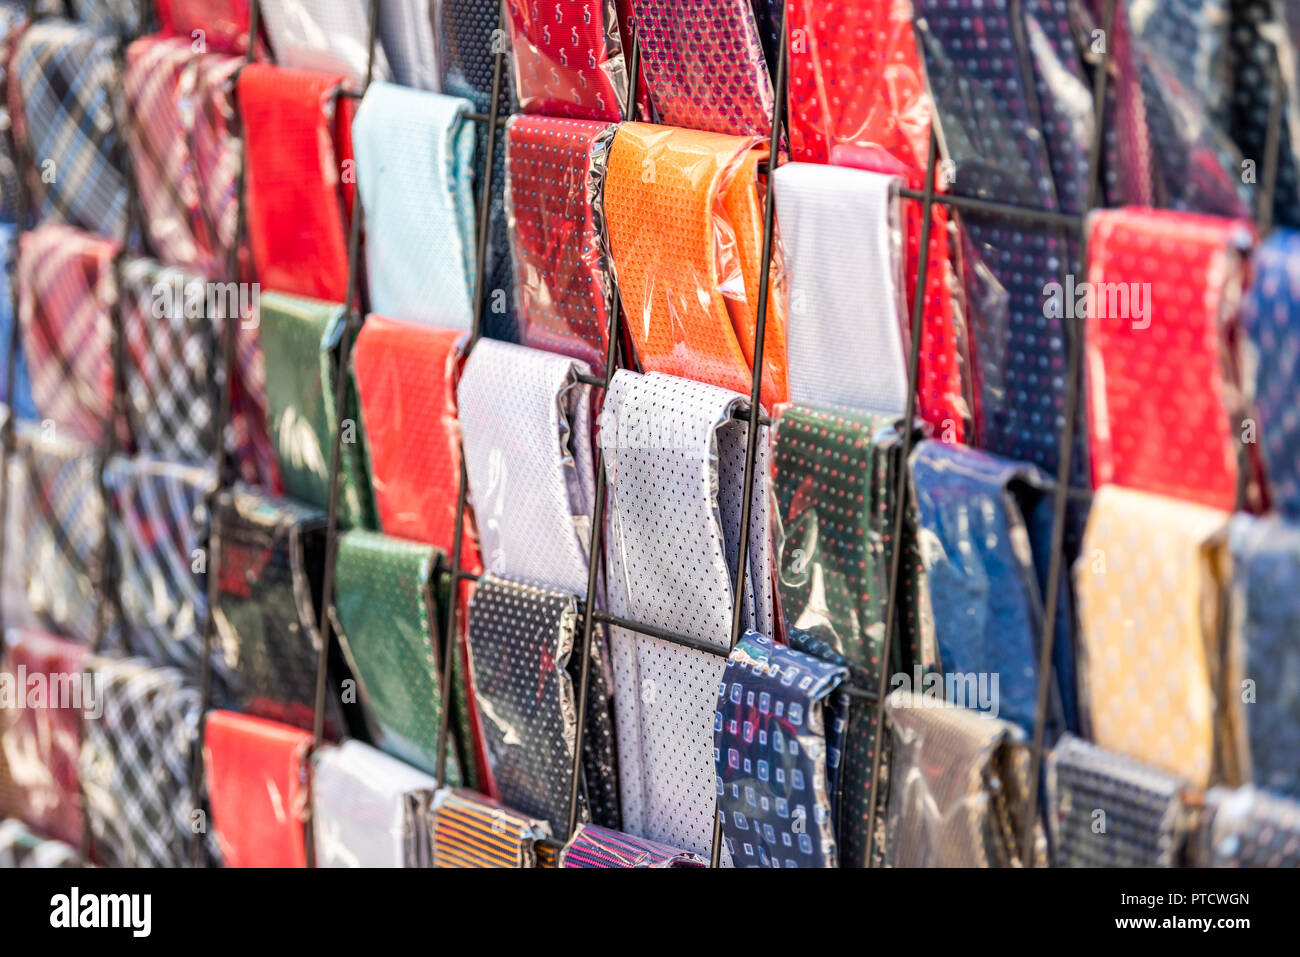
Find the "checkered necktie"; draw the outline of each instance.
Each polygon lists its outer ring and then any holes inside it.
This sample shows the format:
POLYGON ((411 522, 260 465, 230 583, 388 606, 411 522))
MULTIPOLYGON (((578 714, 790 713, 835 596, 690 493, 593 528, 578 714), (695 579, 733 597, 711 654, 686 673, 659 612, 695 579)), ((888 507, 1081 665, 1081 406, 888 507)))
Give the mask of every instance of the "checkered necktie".
POLYGON ((68 6, 74 16, 99 34, 131 39, 150 27, 152 11, 145 0, 68 0, 68 6))
MULTIPOLYGON (((277 63, 286 68, 343 75, 358 87, 364 83, 369 53, 369 0, 279 0, 263 5, 263 17, 277 63)), ((375 44, 373 80, 383 81, 389 78, 388 62, 383 47, 375 44)), ((390 6, 390 0, 380 6, 390 6)))
POLYGON ((516 82, 521 108, 528 113, 617 123, 627 96, 627 72, 614 0, 585 0, 581 4, 556 0, 509 0, 509 17, 516 82))

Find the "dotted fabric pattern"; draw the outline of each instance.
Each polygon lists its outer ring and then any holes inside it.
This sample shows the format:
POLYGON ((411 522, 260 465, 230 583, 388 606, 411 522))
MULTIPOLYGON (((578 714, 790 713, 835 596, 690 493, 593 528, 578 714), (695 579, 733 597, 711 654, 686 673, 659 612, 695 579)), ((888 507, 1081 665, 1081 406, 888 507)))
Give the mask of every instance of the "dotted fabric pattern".
POLYGON ((508 8, 516 86, 521 107, 526 113, 612 122, 619 121, 627 95, 627 70, 614 0, 509 0, 508 8))
MULTIPOLYGON (((369 0, 276 0, 263 6, 263 21, 278 63, 285 68, 344 75, 358 88, 364 83, 369 53, 369 0)), ((372 79, 381 81, 388 80, 390 71, 383 47, 376 43, 372 79)), ((386 0, 381 6, 388 6, 394 0, 386 0)))
MULTIPOLYGON (((685 377, 749 395, 751 388, 762 232, 762 211, 757 189, 757 165, 767 154, 753 139, 626 122, 620 126, 611 151, 605 197, 611 252, 632 342, 642 369, 685 377), (717 254, 720 246, 730 247, 733 253, 725 259, 717 254)), ((762 401, 767 408, 789 399, 783 295, 775 281, 770 288, 763 365, 762 401)), ((773 275, 779 275, 782 267, 774 257, 773 275)))
MULTIPOLYGON (((581 664, 572 658, 580 636, 578 600, 572 595, 502 579, 489 572, 480 582, 469 605, 469 641, 476 699, 491 771, 504 803, 520 812, 547 820, 555 834, 567 830, 570 785, 577 728, 574 670, 581 664)), ((582 818, 617 830, 619 821, 610 710, 597 638, 593 643, 594 658, 589 675, 589 697, 586 731, 605 746, 599 760, 584 762, 585 802, 580 805, 582 818)))
POLYGON ((1090 223, 1088 278, 1095 292, 1087 330, 1091 409, 1090 436, 1094 486, 1113 483, 1232 511, 1237 499, 1238 472, 1231 414, 1235 409, 1235 379, 1226 373, 1227 312, 1238 299, 1245 279, 1242 256, 1254 239, 1250 223, 1173 212, 1125 209, 1097 212, 1090 223), (1146 313, 1140 317, 1132 302, 1135 295, 1143 296, 1146 313))
POLYGON ((838 862, 827 767, 839 763, 840 753, 827 734, 836 730, 833 715, 828 722, 827 699, 848 676, 848 670, 775 643, 769 638, 750 631, 730 654, 719 692, 714 729, 714 751, 718 777, 719 811, 727 847, 736 867, 836 867, 838 862))
POLYGON ((1185 777, 1198 787, 1207 787, 1216 771, 1216 743, 1231 745, 1219 732, 1231 719, 1231 694, 1216 703, 1216 682, 1224 663, 1218 625, 1226 572, 1223 568, 1227 512, 1116 486, 1103 486, 1094 497, 1075 578, 1079 604, 1080 632, 1078 642, 1095 744, 1185 777))
POLYGON ((589 564, 588 553, 595 487, 591 424, 591 386, 577 382, 577 374, 589 374, 589 368, 568 358, 508 343, 482 339, 472 351, 457 388, 459 421, 472 502, 485 566, 493 573, 572 594, 586 594, 589 564), (507 409, 500 401, 507 394, 514 398, 507 409))
POLYGON ((519 814, 491 799, 467 790, 451 789, 438 792, 434 801, 433 820, 434 866, 440 868, 531 868, 537 866, 536 841, 550 837, 550 829, 546 822, 519 814))
MULTIPOLYGON (((752 502, 752 525, 748 541, 739 540, 746 425, 734 417, 749 405, 743 397, 716 387, 655 373, 640 375, 624 370, 616 372, 606 399, 601 430, 610 494, 606 556, 610 611, 618 616, 686 635, 725 650, 729 643, 734 601, 742 601, 742 626, 771 634, 772 612, 767 436, 760 432, 752 502), (748 578, 742 595, 734 595, 735 565, 740 548, 748 549, 748 578)), ((715 795, 711 727, 724 658, 614 628, 611 640, 623 820, 626 832, 707 856, 711 850, 715 795)))
POLYGON ((1071 735, 1064 736, 1047 756, 1047 787, 1054 867, 1172 867, 1177 865, 1188 825, 1180 794, 1187 783, 1173 775, 1107 751, 1071 735))
POLYGON ((1244 788, 1234 791, 1223 788, 1214 788, 1206 795, 1209 810, 1208 859, 1204 864, 1211 867, 1300 868, 1300 804, 1253 788, 1244 788))
POLYGON ((663 124, 724 134, 767 136, 771 130, 774 96, 751 0, 632 0, 644 73, 655 109, 663 124))
POLYGON ((603 234, 605 218, 603 198, 609 151, 617 127, 597 122, 520 116, 512 117, 506 129, 506 206, 510 224, 520 338, 522 344, 568 355, 586 362, 598 375, 604 372, 610 311, 614 308, 614 284, 612 266, 603 234))

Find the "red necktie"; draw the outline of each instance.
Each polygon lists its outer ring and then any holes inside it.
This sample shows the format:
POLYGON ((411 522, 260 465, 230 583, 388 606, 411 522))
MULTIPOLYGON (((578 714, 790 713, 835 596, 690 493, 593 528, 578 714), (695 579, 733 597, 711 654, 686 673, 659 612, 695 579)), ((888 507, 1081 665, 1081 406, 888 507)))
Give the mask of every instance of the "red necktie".
POLYGON ((195 31, 202 31, 204 44, 210 52, 244 53, 246 49, 250 15, 249 0, 157 0, 156 5, 159 19, 163 32, 196 40, 195 31))
POLYGON ((618 122, 626 92, 626 66, 612 0, 510 0, 509 11, 519 102, 525 112, 573 118, 618 122))

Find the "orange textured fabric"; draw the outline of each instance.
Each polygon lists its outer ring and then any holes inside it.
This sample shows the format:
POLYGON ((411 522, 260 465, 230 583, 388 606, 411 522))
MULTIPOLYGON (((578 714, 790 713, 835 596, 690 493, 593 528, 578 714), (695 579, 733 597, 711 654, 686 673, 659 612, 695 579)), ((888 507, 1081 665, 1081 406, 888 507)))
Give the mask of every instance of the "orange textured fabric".
MULTIPOLYGON (((606 215, 614 265, 632 339, 642 368, 709 383, 745 394, 750 394, 761 260, 762 206, 758 193, 757 165, 768 155, 755 139, 636 123, 621 124, 612 147, 605 190, 606 215)), ((781 268, 774 261, 769 296, 763 364, 762 402, 768 407, 789 400, 783 299, 775 279, 781 268)))

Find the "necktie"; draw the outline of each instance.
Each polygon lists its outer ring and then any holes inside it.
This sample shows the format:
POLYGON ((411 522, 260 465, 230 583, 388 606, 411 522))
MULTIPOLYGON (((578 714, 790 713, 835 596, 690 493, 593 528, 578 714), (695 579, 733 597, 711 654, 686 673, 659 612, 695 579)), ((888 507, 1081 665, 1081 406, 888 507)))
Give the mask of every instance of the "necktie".
POLYGON ((209 799, 215 835, 225 867, 237 868, 254 867, 300 868, 306 867, 306 822, 311 800, 309 753, 312 745, 311 733, 253 716, 218 710, 207 714, 203 748, 209 799))
POLYGON ((557 352, 585 361, 598 375, 604 371, 609 315, 614 305, 614 279, 603 230, 605 215, 603 196, 609 153, 617 127, 594 122, 515 116, 506 128, 506 205, 513 227, 511 234, 521 343, 557 352))
POLYGON ((63 434, 92 444, 102 442, 108 431, 114 385, 111 351, 112 333, 109 306, 114 296, 112 265, 117 245, 63 226, 47 226, 21 235, 17 276, 23 352, 30 367, 33 398, 42 417, 53 421, 63 434))
POLYGON ((697 855, 661 844, 589 824, 580 824, 560 855, 559 866, 563 868, 694 868, 707 867, 707 861, 697 855))
POLYGON ((3 727, 3 745, 13 781, 18 790, 21 818, 41 833, 78 847, 83 833, 83 818, 78 769, 83 730, 83 703, 65 699, 53 700, 47 695, 33 699, 31 689, 36 682, 46 688, 89 680, 85 670, 87 655, 85 648, 66 640, 34 632, 12 631, 6 638, 6 680, 23 694, 28 706, 7 711, 3 727), (27 687, 16 684, 20 670, 27 675, 27 687))
POLYGON ((475 278, 475 199, 472 187, 474 131, 463 115, 472 107, 467 100, 406 89, 389 84, 374 84, 368 89, 353 126, 359 184, 367 223, 367 262, 373 310, 381 314, 451 328, 468 329, 473 319, 472 294, 475 278))
MULTIPOLYGON (((196 58, 193 99, 182 112, 182 119, 187 129, 200 196, 199 208, 206 233, 213 250, 212 276, 228 280, 236 278, 229 275, 231 251, 235 245, 238 221, 238 178, 243 163, 241 123, 236 111, 236 77, 242 61, 236 58, 211 55, 196 58)), ((247 273, 247 249, 241 245, 240 254, 241 272, 247 273)))
MULTIPOLYGON (((1036 710, 1039 650, 1043 625, 1045 580, 1049 561, 1052 506, 1048 480, 1038 469, 977 451, 926 440, 914 450, 911 463, 913 489, 918 510, 919 543, 924 562, 929 614, 952 701, 954 688, 968 699, 956 703, 995 715, 1032 733, 1036 710)), ((1049 727, 1075 726, 1072 669, 1065 602, 1060 602, 1053 657, 1057 680, 1048 713, 1049 727)))
MULTIPOLYGON (((213 484, 211 472, 152 458, 113 458, 105 470, 104 483, 113 505, 109 526, 115 549, 117 586, 127 650, 154 662, 174 666, 197 682, 203 650, 202 634, 207 612, 205 574, 195 570, 195 560, 206 541, 207 526, 206 501, 213 484)), ((224 689, 227 676, 221 655, 213 655, 214 686, 224 689)))
MULTIPOLYGON (((610 494, 606 553, 609 609, 613 614, 727 649, 735 601, 743 602, 742 625, 771 634, 772 611, 766 434, 759 435, 749 540, 741 541, 740 517, 747 424, 736 417, 748 409, 744 398, 716 387, 655 373, 640 375, 622 369, 615 374, 604 407, 601 430, 610 494), (742 595, 734 595, 735 563, 741 548, 748 549, 748 579, 742 595)), ((611 638, 622 811, 625 831, 701 854, 710 853, 715 800, 711 726, 725 660, 717 656, 615 628, 611 638)))
MULTIPOLYGON (((279 0, 263 6, 264 23, 278 63, 286 68, 344 75, 357 87, 364 83, 370 50, 368 45, 369 29, 368 0, 279 0)), ((388 80, 389 70, 383 46, 375 43, 373 80, 388 80)))
POLYGON ((1015 725, 931 698, 897 692, 887 702, 893 739, 889 828, 892 866, 902 867, 1017 867, 1046 865, 1046 846, 1041 827, 1035 826, 1032 852, 1019 845, 1023 832, 1022 814, 1030 769, 1024 734, 1015 725))
POLYGON ((770 132, 774 98, 758 28, 750 0, 720 0, 711 4, 698 0, 632 0, 644 71, 655 110, 664 124, 725 134, 766 136, 770 132))
POLYGON ((589 369, 569 358, 485 339, 477 344, 466 363, 457 391, 459 421, 477 529, 485 565, 494 573, 572 594, 585 594, 588 576, 588 554, 595 479, 592 450, 591 387, 576 380, 589 369), (501 396, 509 394, 515 398, 508 413, 500 405, 501 396))
POLYGON ((1263 242, 1252 259, 1253 281, 1242 306, 1244 388, 1259 426, 1258 442, 1268 485, 1268 499, 1271 506, 1289 518, 1300 516, 1300 417, 1294 405, 1295 386, 1300 379, 1300 279, 1296 267, 1300 262, 1300 232, 1279 231, 1263 242))
POLYGON ((714 732, 714 750, 723 833, 733 862, 739 867, 835 867, 838 863, 827 768, 831 761, 827 722, 828 699, 848 676, 848 670, 775 643, 769 638, 750 631, 730 654, 718 693, 714 732))
POLYGON ((1248 787, 1235 790, 1215 787, 1207 794, 1206 859, 1203 865, 1213 867, 1248 867, 1293 868, 1300 866, 1300 803, 1248 787))
POLYGON ((313 826, 317 866, 335 868, 410 868, 431 866, 432 848, 427 826, 428 810, 438 783, 435 779, 354 739, 339 746, 322 748, 313 755, 312 770, 313 826))
POLYGON ((1244 158, 1254 160, 1257 177, 1268 154, 1269 121, 1273 94, 1271 79, 1275 60, 1281 69, 1287 101, 1279 128, 1277 177, 1272 212, 1274 223, 1294 228, 1300 227, 1300 172, 1297 168, 1297 136, 1300 132, 1298 121, 1296 46, 1286 42, 1286 11, 1290 5, 1269 0, 1230 0, 1232 24, 1229 36, 1232 77, 1232 99, 1228 109, 1231 135, 1244 158))
MULTIPOLYGON (((376 744, 389 753, 430 773, 436 772, 438 715, 442 706, 441 661, 445 650, 439 637, 445 616, 433 589, 445 558, 435 548, 362 530, 350 530, 339 539, 334 604, 339 636, 351 667, 359 680, 376 732, 376 744)), ((458 784, 458 754, 448 750, 448 778, 458 784)))
POLYGON ((1183 780, 1164 771, 1106 751, 1071 735, 1065 735, 1047 757, 1048 821, 1051 829, 1054 867, 1173 867, 1180 862, 1192 812, 1182 804, 1183 780))
POLYGON ((46 839, 30 830, 19 820, 11 818, 0 822, 0 868, 37 868, 41 869, 64 868, 82 868, 90 865, 80 859, 76 850, 64 842, 46 839))
MULTIPOLYGON (((15 115, 9 103, 9 88, 10 68, 17 42, 26 26, 24 5, 17 3, 4 3, 0 8, 0 82, 6 92, 4 96, 0 96, 0 120, 6 128, 17 133, 17 128, 14 123, 15 115)), ((18 173, 14 152, 15 134, 0 139, 0 221, 7 223, 17 221, 17 209, 18 173)))
POLYGON ((1232 601, 1234 645, 1244 656, 1244 678, 1250 681, 1253 694, 1245 710, 1253 783, 1270 791, 1300 799, 1300 684, 1300 654, 1293 637, 1300 632, 1300 609, 1295 598, 1300 580, 1300 527, 1277 516, 1258 518, 1242 514, 1233 517, 1229 530, 1233 575, 1232 601))
POLYGON ((439 60, 434 26, 435 6, 423 0, 391 0, 380 4, 378 25, 380 38, 390 66, 393 82, 416 89, 437 92, 440 88, 439 60))
POLYGON ((153 10, 145 10, 144 0, 68 0, 67 6, 77 19, 100 34, 125 38, 133 38, 150 25, 153 10))
POLYGON ((38 185, 37 206, 43 221, 67 223, 111 238, 123 235, 127 191, 121 169, 118 142, 121 79, 114 58, 115 41, 66 21, 50 20, 33 24, 20 39, 14 59, 29 154, 39 174, 32 179, 38 185))
MULTIPOLYGON (((567 828, 570 777, 576 743, 575 689, 580 660, 574 649, 580 634, 578 600, 572 595, 507 580, 488 573, 475 591, 469 609, 469 641, 477 706, 492 774, 504 803, 522 813, 545 819, 556 834, 567 828)), ((619 817, 610 705, 604 678, 604 666, 599 639, 593 643, 586 732, 583 818, 617 829, 619 817)))
POLYGON ((508 0, 515 76, 520 106, 525 112, 570 118, 618 122, 627 94, 627 70, 614 0, 508 0))
POLYGON ((350 128, 353 101, 339 95, 345 80, 341 75, 320 74, 254 63, 241 69, 237 93, 247 147, 247 195, 249 242, 260 283, 274 291, 338 302, 347 299, 348 258, 346 245, 347 223, 351 202, 343 171, 351 159, 350 128))
POLYGON ((162 32, 197 40, 195 33, 201 30, 201 38, 209 51, 219 53, 244 54, 247 49, 250 9, 248 0, 154 0, 162 32))
POLYGON ((217 354, 216 314, 208 309, 207 284, 191 274, 144 259, 130 259, 122 267, 122 319, 127 361, 123 373, 128 425, 138 452, 191 464, 210 463, 216 450, 212 357, 217 354))
POLYGON ((1229 401, 1236 384, 1232 365, 1226 358, 1227 318, 1244 282, 1243 256, 1252 239, 1248 223, 1177 213, 1126 209, 1097 212, 1090 223, 1088 287, 1081 296, 1088 311, 1089 372, 1092 388, 1091 442, 1094 486, 1113 483, 1231 511, 1237 498, 1238 473, 1229 401))
POLYGON ((531 868, 536 866, 535 842, 550 837, 547 823, 521 815, 482 795, 458 789, 440 791, 434 798, 433 824, 434 866, 441 868, 531 868))
POLYGON ((335 304, 267 292, 261 297, 259 330, 266 366, 267 420, 277 453, 284 490, 289 496, 323 510, 329 507, 330 471, 336 433, 342 429, 339 517, 344 526, 374 527, 375 520, 365 458, 365 430, 359 425, 355 390, 351 390, 342 423, 338 417, 338 407, 337 354, 347 327, 346 309, 335 304))
MULTIPOLYGON (((687 377, 749 395, 757 314, 762 218, 756 183, 757 166, 767 155, 752 139, 632 123, 621 124, 611 152, 605 199, 611 251, 630 334, 643 369, 687 377)), ((762 402, 769 407, 788 398, 781 288, 773 283, 768 307, 762 402)))
MULTIPOLYGON (((15 320, 10 279, 17 257, 17 230, 15 226, 0 222, 0 254, 3 258, 3 269, 0 273, 0 403, 7 396, 8 358, 9 345, 12 341, 12 325, 15 320)), ((15 358, 15 373, 13 389, 13 409, 17 416, 27 419, 40 419, 32 397, 30 376, 26 359, 18 340, 18 354, 15 358)), ((8 188, 0 185, 0 191, 8 188)))
POLYGON ((78 765, 94 860, 105 867, 183 867, 188 865, 194 803, 190 788, 191 750, 199 722, 199 691, 176 669, 151 666, 145 659, 102 659, 94 662, 101 687, 103 714, 87 722, 78 765))
POLYGON ((899 220, 898 179, 878 174, 793 162, 776 170, 776 192, 789 300, 788 344, 791 400, 801 403, 823 403, 902 414, 907 402, 907 372, 904 337, 905 317, 897 238, 893 235, 899 220))
POLYGON ((1094 497, 1075 578, 1079 602, 1081 659, 1095 744, 1180 775, 1203 788, 1213 777, 1232 776, 1231 762, 1216 761, 1216 744, 1221 744, 1218 723, 1231 719, 1230 701, 1236 694, 1225 675, 1220 623, 1224 569, 1223 536, 1229 515, 1212 508, 1106 485, 1094 497))

